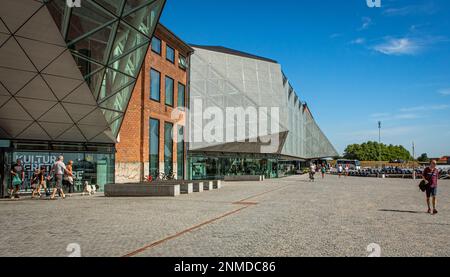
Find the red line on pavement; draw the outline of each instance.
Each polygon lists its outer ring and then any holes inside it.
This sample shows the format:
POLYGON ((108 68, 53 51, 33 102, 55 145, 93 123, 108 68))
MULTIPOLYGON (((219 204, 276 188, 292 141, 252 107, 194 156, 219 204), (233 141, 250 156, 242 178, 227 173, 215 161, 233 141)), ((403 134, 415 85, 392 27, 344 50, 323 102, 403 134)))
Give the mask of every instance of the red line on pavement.
POLYGON ((242 207, 234 210, 212 219, 199 224, 192 227, 170 236, 152 243, 136 250, 123 256, 124 257, 132 257, 149 249, 181 236, 187 233, 191 232, 204 226, 210 224, 219 220, 237 213, 251 206, 259 204, 256 202, 249 202, 248 200, 259 197, 266 194, 283 189, 290 185, 285 186, 276 188, 244 199, 231 204, 241 205, 245 205, 242 207))
POLYGON ((281 187, 280 187, 267 191, 261 193, 241 200, 236 203, 238 203, 245 202, 251 199, 259 197, 269 193, 284 189, 285 188, 290 186, 291 185, 286 185, 281 187))
POLYGON ((131 257, 136 255, 156 246, 161 244, 165 242, 183 235, 187 233, 191 232, 204 226, 229 216, 237 213, 249 207, 250 206, 245 206, 238 209, 229 212, 213 219, 209 220, 197 225, 178 233, 155 242, 143 247, 123 256, 124 257, 131 257))

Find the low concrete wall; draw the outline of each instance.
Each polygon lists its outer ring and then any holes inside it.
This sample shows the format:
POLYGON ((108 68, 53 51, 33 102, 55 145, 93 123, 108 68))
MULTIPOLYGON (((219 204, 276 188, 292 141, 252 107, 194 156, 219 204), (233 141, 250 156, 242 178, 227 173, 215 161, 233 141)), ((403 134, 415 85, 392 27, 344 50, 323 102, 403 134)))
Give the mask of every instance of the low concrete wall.
POLYGON ((180 195, 181 189, 179 184, 168 185, 158 185, 151 183, 138 183, 136 184, 109 184, 105 185, 105 193, 104 193, 106 197, 175 197, 180 195))
POLYGON ((225 176, 225 178, 224 180, 229 182, 246 181, 264 181, 264 176, 256 175, 243 175, 241 176, 225 176))
POLYGON ((180 189, 182 194, 192 194, 194 191, 194 184, 192 183, 184 183, 180 185, 180 189))
POLYGON ((213 189, 221 189, 222 187, 222 180, 217 180, 213 182, 213 189))
POLYGON ((207 191, 213 190, 213 181, 204 181, 203 184, 203 189, 207 191))
POLYGON ((196 192, 202 192, 204 191, 203 182, 193 182, 193 191, 196 192))

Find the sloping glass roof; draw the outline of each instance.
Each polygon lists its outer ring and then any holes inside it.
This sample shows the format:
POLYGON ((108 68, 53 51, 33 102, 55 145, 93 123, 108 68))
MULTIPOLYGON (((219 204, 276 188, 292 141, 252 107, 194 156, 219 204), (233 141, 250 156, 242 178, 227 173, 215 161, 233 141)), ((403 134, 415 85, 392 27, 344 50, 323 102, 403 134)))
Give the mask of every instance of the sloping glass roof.
POLYGON ((142 64, 164 5, 166 0, 81 0, 81 7, 68 7, 65 0, 25 1, 3 0, 0 15, 0 134, 1 138, 88 142, 115 142, 142 64))

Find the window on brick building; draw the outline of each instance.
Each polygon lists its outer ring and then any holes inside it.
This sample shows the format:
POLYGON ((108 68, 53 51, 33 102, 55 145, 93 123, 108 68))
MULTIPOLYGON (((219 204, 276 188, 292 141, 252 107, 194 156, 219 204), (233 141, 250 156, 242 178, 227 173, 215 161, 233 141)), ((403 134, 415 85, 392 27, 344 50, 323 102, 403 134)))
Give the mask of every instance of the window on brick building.
POLYGON ((173 124, 168 122, 166 122, 164 128, 164 172, 165 174, 169 174, 173 173, 173 124))
POLYGON ((165 78, 165 104, 172 107, 174 106, 174 80, 171 78, 167 76, 165 78))
POLYGON ((184 131, 184 127, 182 126, 178 126, 177 146, 177 178, 180 180, 184 179, 184 162, 185 146, 184 131))
POLYGON ((171 47, 167 45, 166 50, 166 59, 172 63, 175 63, 175 50, 171 47))
POLYGON ((179 55, 179 67, 184 70, 188 69, 187 68, 187 61, 186 57, 185 57, 181 55, 179 55))
POLYGON ((151 69, 151 74, 150 79, 151 83, 150 94, 150 98, 155 101, 160 101, 161 80, 161 73, 153 69, 151 69))
POLYGON ((178 107, 185 107, 185 86, 183 84, 179 83, 178 84, 178 107))
POLYGON ((161 47, 162 43, 161 45, 161 40, 155 37, 153 37, 151 43, 151 50, 156 53, 160 55, 161 55, 162 45, 161 47))
POLYGON ((150 174, 154 177, 152 178, 157 178, 159 174, 159 144, 160 134, 159 130, 160 124, 158 119, 154 119, 152 118, 150 119, 149 150, 149 155, 150 155, 149 159, 150 163, 149 167, 150 169, 150 174))

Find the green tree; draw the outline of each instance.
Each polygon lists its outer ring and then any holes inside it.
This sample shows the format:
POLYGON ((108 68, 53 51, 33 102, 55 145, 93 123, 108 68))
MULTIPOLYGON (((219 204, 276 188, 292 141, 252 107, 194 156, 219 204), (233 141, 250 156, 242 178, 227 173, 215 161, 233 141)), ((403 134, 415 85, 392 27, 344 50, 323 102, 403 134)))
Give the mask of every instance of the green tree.
POLYGON ((345 149, 344 158, 349 159, 355 159, 363 161, 375 161, 380 160, 387 161, 400 159, 405 161, 412 160, 412 157, 409 151, 400 145, 387 145, 372 141, 368 141, 368 142, 360 144, 354 144, 350 145, 345 149))
POLYGON ((417 160, 420 162, 429 162, 430 160, 427 154, 428 153, 423 153, 417 160))

